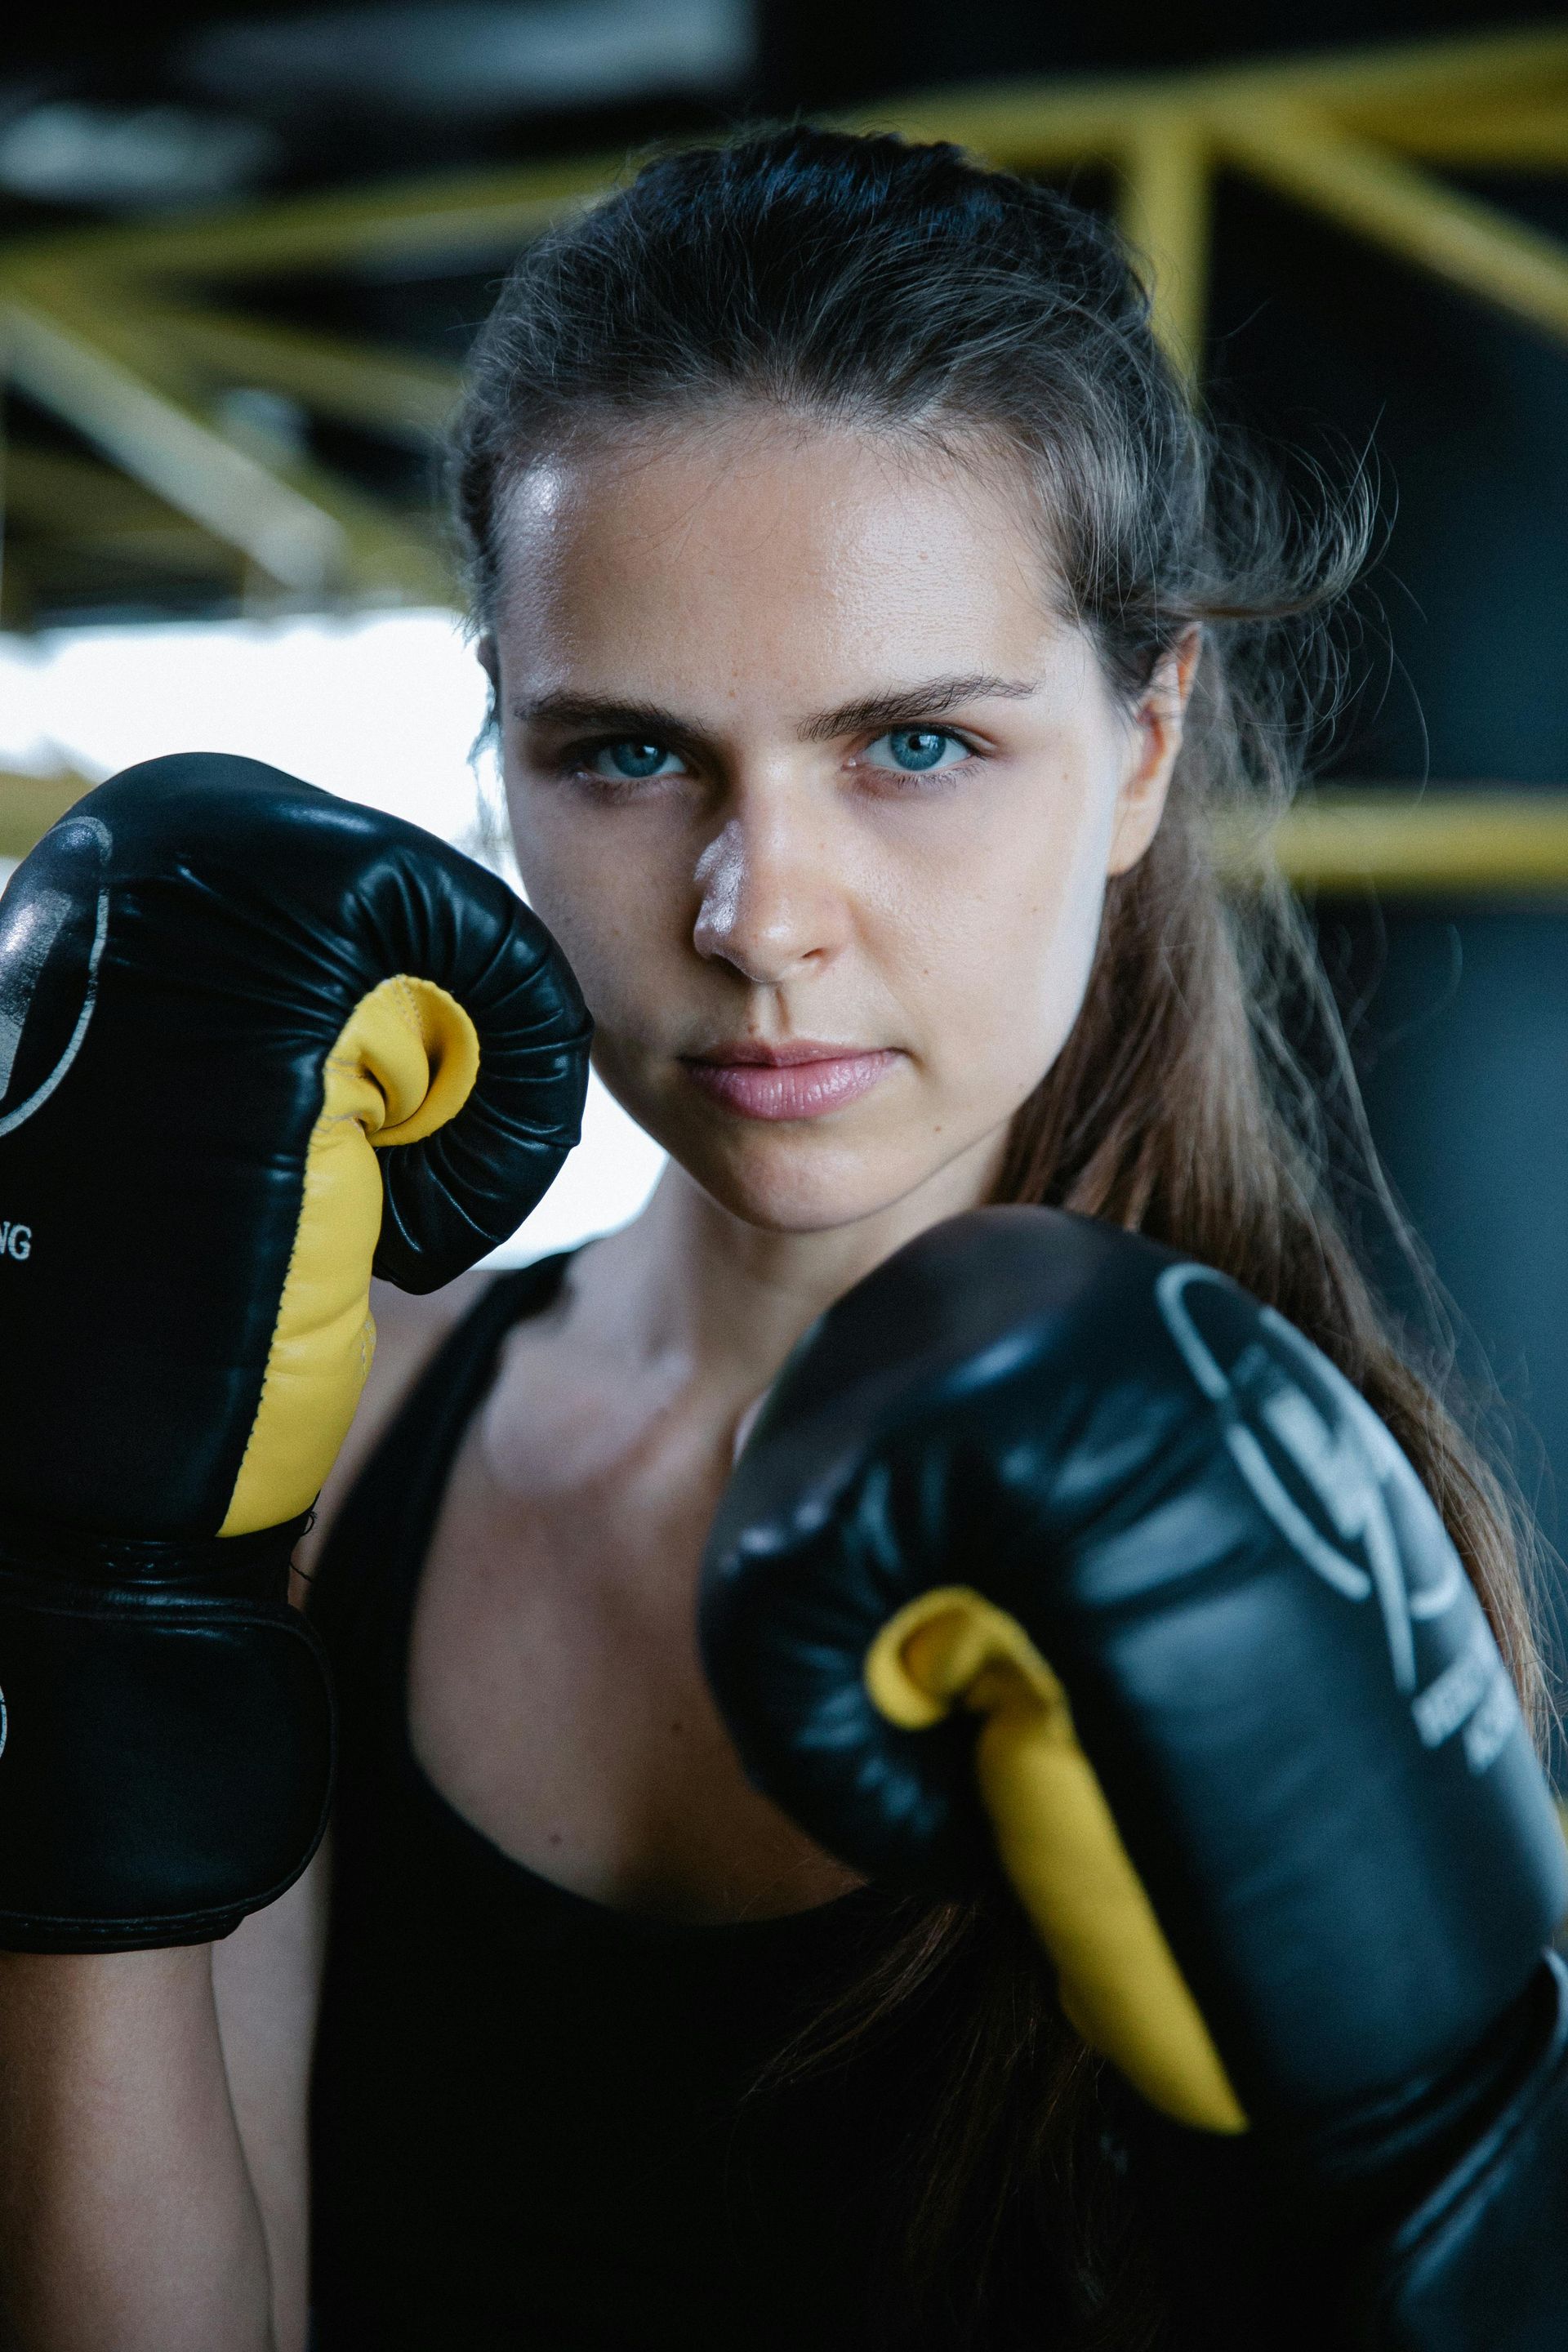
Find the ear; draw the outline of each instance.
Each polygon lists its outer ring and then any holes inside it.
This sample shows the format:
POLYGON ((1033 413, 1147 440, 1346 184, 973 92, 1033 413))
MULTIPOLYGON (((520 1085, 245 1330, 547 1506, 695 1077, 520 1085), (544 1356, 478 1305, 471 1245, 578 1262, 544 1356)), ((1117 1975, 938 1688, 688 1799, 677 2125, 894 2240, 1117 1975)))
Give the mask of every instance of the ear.
POLYGON ((1107 867, 1110 877, 1128 871, 1144 856, 1159 827, 1184 733, 1184 718, 1201 653, 1202 633, 1195 624, 1160 658, 1134 712, 1128 766, 1122 782, 1107 867))

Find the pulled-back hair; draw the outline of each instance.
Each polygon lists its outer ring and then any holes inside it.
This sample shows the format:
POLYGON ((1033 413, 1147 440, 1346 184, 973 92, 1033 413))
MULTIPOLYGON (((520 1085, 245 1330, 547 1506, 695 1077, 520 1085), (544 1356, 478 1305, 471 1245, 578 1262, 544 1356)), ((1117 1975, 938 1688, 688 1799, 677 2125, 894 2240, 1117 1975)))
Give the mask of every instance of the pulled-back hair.
MULTIPOLYGON (((1143 860, 1110 883, 1087 998, 1068 1044, 1016 1118, 996 1199, 1056 1203, 1139 1230, 1226 1271, 1303 1329, 1364 1392, 1402 1442, 1440 1507, 1538 1727, 1544 1692, 1515 1531, 1503 1492, 1379 1307, 1344 1232, 1334 1178, 1393 1219, 1315 947, 1289 891, 1259 870, 1231 887, 1216 867, 1215 840, 1240 824, 1258 842, 1294 787, 1314 692, 1331 680, 1327 620, 1363 562, 1370 526, 1364 497, 1289 500, 1202 418, 1152 332, 1144 287, 1110 229, 1053 192, 974 164, 956 148, 795 127, 668 155, 524 251, 475 347, 452 449, 453 501, 479 629, 505 594, 504 493, 531 462, 601 437, 756 408, 922 444, 946 461, 1011 462, 1041 527, 1043 587, 1092 639, 1110 684, 1131 708, 1194 631, 1202 656, 1164 818, 1143 860)), ((941 2017, 944 2067, 927 2147, 912 2163, 888 2332, 900 2343, 1016 2345, 1039 2339, 1022 2315, 1063 2310, 1061 2342, 1131 2352, 1157 2339, 1163 2288, 1116 2147, 1116 2090, 1056 2014, 1044 1969, 1015 1918, 986 1904, 910 1910, 907 1930, 788 2065, 826 2062, 917 2002, 941 2017)))

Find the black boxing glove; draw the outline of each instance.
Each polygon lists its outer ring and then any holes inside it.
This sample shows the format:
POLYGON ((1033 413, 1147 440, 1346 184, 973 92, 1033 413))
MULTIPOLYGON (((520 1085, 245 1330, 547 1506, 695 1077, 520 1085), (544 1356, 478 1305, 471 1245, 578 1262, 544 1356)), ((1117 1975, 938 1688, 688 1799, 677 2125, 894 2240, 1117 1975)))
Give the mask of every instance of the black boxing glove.
POLYGON ((514 1230, 551 1181, 579 1131, 590 1027, 574 982, 542 926, 501 882, 425 832, 239 758, 188 754, 131 769, 81 800, 22 863, 0 907, 0 1948, 91 1951, 207 1940, 284 1889, 320 1840, 331 1778, 332 1707, 319 1642, 285 1598, 290 1552, 353 1413, 374 1340, 366 1293, 373 1270, 412 1290, 440 1286, 514 1230))
POLYGON ((982 1211, 935 1229, 895 1255, 824 1317, 785 1367, 742 1454, 711 1532, 700 1631, 709 1675, 751 1777, 830 1850, 861 1869, 953 1889, 999 1860, 1053 1958, 1067 2014, 1192 2145, 1255 2128, 1339 2228, 1342 2324, 1378 2344, 1541 2352, 1568 2327, 1565 2236, 1500 2269, 1510 2213, 1568 2189, 1568 2113, 1558 1979, 1542 1952, 1568 1902, 1563 1837, 1496 1644, 1436 1511, 1394 1440, 1341 1374, 1288 1324, 1217 1274, 1114 1229, 1026 1207, 982 1211), (1488 2306, 1510 2315, 1510 2334, 1433 2333, 1437 2315, 1488 2306))

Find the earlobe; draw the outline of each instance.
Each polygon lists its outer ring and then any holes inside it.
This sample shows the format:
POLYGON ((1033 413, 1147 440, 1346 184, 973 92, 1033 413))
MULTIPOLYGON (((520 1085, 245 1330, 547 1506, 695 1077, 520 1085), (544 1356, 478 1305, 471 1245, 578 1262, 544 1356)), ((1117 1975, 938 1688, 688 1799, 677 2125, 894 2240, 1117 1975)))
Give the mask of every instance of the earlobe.
POLYGON ((1140 715, 1135 738, 1136 758, 1121 786, 1107 863, 1108 877, 1121 875, 1138 864, 1150 847, 1162 821, 1182 737, 1180 719, 1152 719, 1146 708, 1140 715))

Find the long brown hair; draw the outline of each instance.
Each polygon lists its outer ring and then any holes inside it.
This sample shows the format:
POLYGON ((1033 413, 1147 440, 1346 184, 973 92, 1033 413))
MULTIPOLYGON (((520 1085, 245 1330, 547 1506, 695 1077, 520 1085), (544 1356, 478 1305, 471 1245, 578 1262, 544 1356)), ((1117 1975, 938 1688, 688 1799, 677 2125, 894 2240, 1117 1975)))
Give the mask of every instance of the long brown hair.
MULTIPOLYGON (((1191 632, 1202 642, 1195 688, 1166 814, 1149 854, 1110 887, 1087 999, 1067 1046, 1015 1119, 997 1200, 1057 1203, 1141 1231, 1226 1270, 1304 1330, 1366 1395, 1403 1444, 1443 1512, 1536 1724, 1545 1705, 1518 1532, 1504 1490, 1378 1304, 1337 1213, 1331 1170, 1394 1215, 1366 1131, 1342 1034, 1302 914, 1277 879, 1226 883, 1215 856, 1222 826, 1263 835, 1289 793, 1332 666, 1326 621, 1361 567, 1370 531, 1365 497, 1289 499, 1197 415, 1155 341, 1141 282, 1109 229, 1050 191, 978 166, 953 149, 796 127, 658 159, 604 203, 537 241, 522 257, 476 346, 452 451, 453 502, 481 630, 504 586, 501 494, 531 459, 576 439, 756 402, 881 432, 978 462, 1009 461, 1041 520, 1044 578, 1131 709, 1191 632)), ((1159 2336, 1162 2284, 1118 2152, 1115 2082, 1060 2021, 1037 1953, 1014 1910, 1000 1903, 910 1908, 866 1977, 781 2060, 773 2079, 831 2063, 920 2010, 940 2058, 924 2147, 913 2151, 885 2318, 899 2343, 1037 2342, 1045 2308, 1057 2343, 1139 2352, 1159 2336), (1020 2281, 1037 2318, 1009 2315, 1006 2281, 1020 2281), (1048 2266, 1056 2301, 1030 2288, 1048 2266)))

